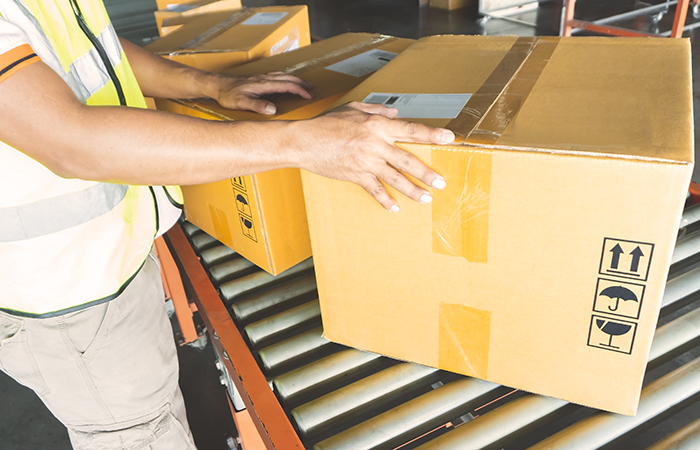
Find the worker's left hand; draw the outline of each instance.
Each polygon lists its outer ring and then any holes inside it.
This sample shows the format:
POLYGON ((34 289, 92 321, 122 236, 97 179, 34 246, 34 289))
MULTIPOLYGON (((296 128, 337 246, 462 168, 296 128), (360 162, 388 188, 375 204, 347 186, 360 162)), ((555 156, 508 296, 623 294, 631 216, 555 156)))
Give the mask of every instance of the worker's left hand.
POLYGON ((314 96, 309 92, 313 85, 295 76, 280 72, 272 72, 267 74, 245 77, 221 77, 218 95, 214 97, 220 105, 226 108, 236 110, 247 110, 267 115, 272 115, 276 113, 276 106, 271 101, 261 98, 266 95, 284 93, 296 94, 305 99, 310 99, 314 96))

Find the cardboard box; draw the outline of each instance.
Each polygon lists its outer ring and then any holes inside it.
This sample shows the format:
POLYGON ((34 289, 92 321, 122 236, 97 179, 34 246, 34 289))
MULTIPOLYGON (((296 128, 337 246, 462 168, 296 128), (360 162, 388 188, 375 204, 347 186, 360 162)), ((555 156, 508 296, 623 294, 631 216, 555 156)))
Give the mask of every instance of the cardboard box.
POLYGON ((460 9, 468 6, 472 6, 476 4, 478 0, 430 0, 430 6, 435 7, 440 9, 453 10, 460 9))
POLYGON ((217 71, 257 59, 261 57, 275 55, 310 44, 310 37, 307 6, 281 6, 254 8, 244 8, 234 11, 224 11, 199 15, 195 17, 176 30, 149 44, 145 48, 154 53, 203 70, 217 71))
POLYGON ((158 10, 161 10, 170 8, 191 3, 198 1, 196 0, 186 0, 182 1, 176 0, 156 0, 156 6, 158 10))
MULTIPOLYGON (((283 169, 197 186, 183 186, 185 201, 185 214, 188 220, 270 273, 277 274, 312 256, 299 169, 283 169)), ((296 75, 314 84, 314 99, 308 100, 289 94, 268 97, 277 105, 278 115, 265 116, 249 112, 226 110, 212 100, 173 100, 157 99, 158 109, 215 120, 282 120, 307 119, 316 116, 344 94, 409 46, 414 41, 375 34, 351 33, 334 37, 291 52, 263 59, 225 71, 226 74, 241 76, 280 71, 296 75)))
POLYGON ((683 206, 693 167, 693 131, 690 48, 688 40, 675 39, 442 36, 421 39, 380 71, 343 97, 338 103, 364 100, 398 106, 402 116, 428 125, 449 127, 460 137, 453 145, 398 144, 444 175, 448 187, 443 191, 433 190, 434 202, 420 205, 391 190, 401 207, 400 213, 388 213, 357 186, 302 173, 325 336, 335 342, 618 413, 635 414, 683 206), (444 96, 409 96, 404 94, 448 94, 444 96))
POLYGON ((198 0, 193 2, 177 5, 170 5, 165 9, 154 11, 154 15, 159 34, 161 37, 179 28, 193 18, 199 15, 212 12, 236 10, 242 8, 241 0, 198 0))

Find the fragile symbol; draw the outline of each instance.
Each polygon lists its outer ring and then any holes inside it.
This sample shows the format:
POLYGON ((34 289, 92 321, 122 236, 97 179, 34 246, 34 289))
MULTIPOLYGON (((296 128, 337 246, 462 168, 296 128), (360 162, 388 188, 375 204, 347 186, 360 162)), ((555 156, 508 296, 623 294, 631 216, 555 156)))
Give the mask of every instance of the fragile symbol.
POLYGON ((609 311, 616 311, 618 308, 620 300, 627 301, 633 301, 638 302, 637 296, 630 290, 624 287, 620 286, 612 286, 614 287, 609 287, 603 290, 600 294, 608 297, 612 299, 616 300, 614 307, 608 306, 609 311))
POLYGON ((606 334, 610 336, 608 344, 598 344, 608 347, 619 349, 620 347, 612 345, 612 341, 613 337, 617 336, 621 336, 627 334, 632 328, 632 324, 626 324, 612 321, 604 319, 596 319, 596 324, 598 328, 606 334))
POLYGON ((256 242, 257 242, 257 238, 253 222, 249 218, 239 215, 240 220, 241 224, 242 233, 247 237, 256 242))
POLYGON ((593 315, 591 322, 588 343, 589 346, 620 353, 631 354, 637 327, 637 323, 616 320, 601 316, 593 315))

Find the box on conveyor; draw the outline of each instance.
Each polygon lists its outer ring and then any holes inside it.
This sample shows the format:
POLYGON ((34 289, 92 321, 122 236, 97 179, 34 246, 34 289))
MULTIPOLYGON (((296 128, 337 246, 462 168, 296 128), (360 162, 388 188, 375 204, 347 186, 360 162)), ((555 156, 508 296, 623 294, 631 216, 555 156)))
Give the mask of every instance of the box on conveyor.
POLYGON ((212 12, 236 10, 242 8, 241 0, 197 0, 189 3, 168 5, 165 9, 154 11, 154 15, 158 31, 161 37, 179 28, 193 18, 199 15, 212 12))
MULTIPOLYGON (((282 169, 198 186, 183 186, 185 214, 188 220, 270 273, 277 274, 311 256, 311 249, 299 169, 282 169)), ((373 34, 349 33, 324 40, 291 52, 262 59, 223 72, 237 76, 253 75, 275 71, 283 71, 297 76, 313 84, 314 99, 308 100, 290 94, 276 95, 267 97, 277 105, 277 114, 271 117, 250 112, 226 110, 212 100, 173 100, 157 99, 158 109, 215 120, 281 120, 308 119, 321 113, 332 103, 384 65, 411 44, 413 40, 373 34)))
POLYGON ((446 177, 447 189, 433 191, 434 200, 428 206, 416 203, 391 190, 402 207, 398 213, 388 213, 357 186, 302 173, 325 336, 334 342, 621 414, 635 414, 693 164, 693 123, 689 41, 677 39, 444 36, 423 38, 337 102, 364 101, 397 107, 401 118, 452 129, 459 138, 453 145, 399 144, 446 177))
POLYGON ((244 8, 231 11, 219 11, 196 16, 174 31, 149 44, 145 48, 154 53, 203 70, 217 71, 254 60, 266 56, 274 55, 308 45, 310 38, 307 5, 244 8))

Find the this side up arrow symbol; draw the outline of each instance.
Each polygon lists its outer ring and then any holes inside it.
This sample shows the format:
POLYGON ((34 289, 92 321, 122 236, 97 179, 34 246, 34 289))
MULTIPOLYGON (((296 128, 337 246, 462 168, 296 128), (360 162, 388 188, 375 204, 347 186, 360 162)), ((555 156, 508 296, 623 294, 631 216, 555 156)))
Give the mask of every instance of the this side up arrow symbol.
POLYGON ((633 256, 630 269, 631 272, 637 272, 638 270, 640 259, 644 255, 640 247, 638 245, 631 253, 632 257, 633 256))
POLYGON ((615 247, 614 247, 609 251, 613 253, 611 264, 611 269, 618 269, 619 263, 620 255, 624 253, 624 252, 618 243, 615 247))

